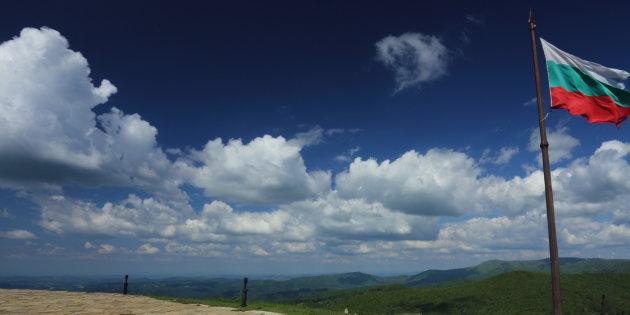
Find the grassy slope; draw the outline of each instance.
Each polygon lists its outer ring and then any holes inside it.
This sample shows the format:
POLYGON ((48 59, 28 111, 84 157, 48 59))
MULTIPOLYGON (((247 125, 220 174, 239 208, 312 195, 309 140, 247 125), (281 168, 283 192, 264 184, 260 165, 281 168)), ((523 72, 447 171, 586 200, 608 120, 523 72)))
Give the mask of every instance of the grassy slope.
MULTIPOLYGON (((361 314, 382 314, 409 313, 436 314, 440 313, 455 314, 547 314, 551 313, 550 279, 548 275, 519 271, 515 271, 473 283, 454 287, 431 289, 421 289, 411 288, 401 285, 393 285, 354 290, 327 293, 314 298, 298 301, 307 305, 339 311, 348 306, 351 311, 361 314)), ((588 314, 599 312, 602 294, 606 294, 609 313, 630 312, 630 274, 582 274, 578 275, 562 275, 564 310, 566 314, 588 314)))

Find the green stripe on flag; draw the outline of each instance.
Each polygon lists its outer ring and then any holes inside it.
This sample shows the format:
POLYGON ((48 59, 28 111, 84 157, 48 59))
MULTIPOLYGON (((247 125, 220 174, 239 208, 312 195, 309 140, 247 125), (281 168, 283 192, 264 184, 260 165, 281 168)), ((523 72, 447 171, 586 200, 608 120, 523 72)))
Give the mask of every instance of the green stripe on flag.
POLYGON ((551 61, 547 61, 547 68, 549 77, 550 87, 561 87, 570 92, 581 92, 589 96, 610 96, 619 106, 630 107, 630 92, 616 87, 614 87, 597 80, 591 76, 576 68, 566 65, 561 65, 551 61))

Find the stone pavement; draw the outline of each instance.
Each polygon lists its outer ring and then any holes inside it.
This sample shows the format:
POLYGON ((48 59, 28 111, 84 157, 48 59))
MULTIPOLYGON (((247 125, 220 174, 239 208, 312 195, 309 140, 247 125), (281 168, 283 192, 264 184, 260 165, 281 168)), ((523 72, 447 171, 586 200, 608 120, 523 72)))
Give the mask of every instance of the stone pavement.
POLYGON ((280 315, 276 313, 261 311, 240 311, 236 309, 224 307, 212 307, 204 305, 190 304, 184 304, 167 301, 159 300, 143 296, 115 294, 111 293, 92 293, 57 291, 0 289, 0 314, 81 314, 85 315, 100 314, 116 315, 131 314, 170 314, 229 315, 280 315))

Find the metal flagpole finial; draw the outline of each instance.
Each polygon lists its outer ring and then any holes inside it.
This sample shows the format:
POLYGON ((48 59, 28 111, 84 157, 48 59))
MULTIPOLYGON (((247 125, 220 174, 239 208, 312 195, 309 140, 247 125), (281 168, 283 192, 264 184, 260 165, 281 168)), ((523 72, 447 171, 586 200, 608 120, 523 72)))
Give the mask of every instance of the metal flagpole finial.
POLYGON ((533 15, 532 10, 530 7, 529 16, 529 17, 528 21, 530 25, 530 30, 534 30, 536 27, 536 26, 533 15))

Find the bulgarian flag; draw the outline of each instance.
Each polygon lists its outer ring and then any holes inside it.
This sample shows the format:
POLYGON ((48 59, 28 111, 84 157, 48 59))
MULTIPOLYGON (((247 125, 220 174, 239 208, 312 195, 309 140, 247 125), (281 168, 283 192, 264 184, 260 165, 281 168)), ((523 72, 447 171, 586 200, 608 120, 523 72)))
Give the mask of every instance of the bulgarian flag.
POLYGON ((624 80, 630 76, 628 72, 621 70, 605 67, 599 64, 587 61, 562 51, 540 38, 546 60, 552 103, 552 108, 567 109, 571 114, 584 116, 590 123, 615 123, 618 127, 630 114, 630 92, 624 89, 625 85, 619 81, 624 80))

